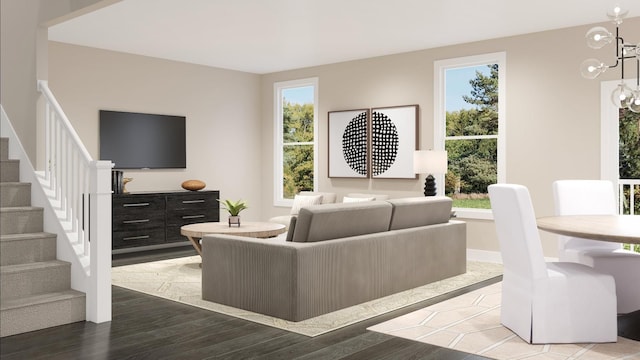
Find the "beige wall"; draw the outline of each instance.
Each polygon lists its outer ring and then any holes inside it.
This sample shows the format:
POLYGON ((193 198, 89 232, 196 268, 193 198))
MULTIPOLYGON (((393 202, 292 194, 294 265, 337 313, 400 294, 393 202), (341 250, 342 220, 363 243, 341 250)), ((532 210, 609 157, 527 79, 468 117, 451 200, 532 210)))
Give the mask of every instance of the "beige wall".
POLYGON ((113 0, 104 1, 92 0, 0 0, 0 102, 11 120, 12 124, 33 164, 37 166, 36 161, 36 155, 37 143, 35 134, 37 126, 37 117, 36 104, 38 100, 38 95, 36 85, 37 79, 47 80, 47 31, 43 24, 59 17, 82 11, 83 7, 96 6, 113 2, 113 0))
MULTIPOLYGON (((600 82, 583 79, 579 72, 579 64, 587 58, 596 57, 609 62, 615 53, 612 47, 597 51, 587 48, 584 39, 585 32, 592 26, 577 27, 375 58, 270 74, 262 77, 262 99, 264 128, 262 157, 264 180, 262 187, 263 213, 265 217, 285 213, 287 209, 272 206, 273 172, 273 82, 317 76, 319 80, 319 190, 343 194, 364 191, 387 193, 394 197, 421 195, 423 180, 400 180, 328 179, 327 174, 327 111, 397 105, 420 104, 420 142, 422 150, 433 147, 433 62, 437 60, 502 51, 506 52, 507 62, 506 104, 507 158, 507 182, 524 184, 529 187, 538 216, 551 215, 553 211, 551 184, 555 179, 570 178, 600 178, 600 82)), ((499 251, 493 223, 489 221, 468 220, 468 247, 474 249, 499 251)), ((626 20, 621 28, 622 34, 640 35, 640 17, 626 20)), ((543 234, 543 245, 547 256, 556 256, 555 236, 543 234)), ((619 69, 605 74, 602 80, 612 80, 619 76, 619 69)))
POLYGON ((125 171, 124 175, 135 179, 126 186, 129 191, 179 190, 182 182, 188 179, 199 179, 205 182, 208 190, 220 190, 222 198, 247 199, 250 209, 243 213, 248 219, 260 219, 261 166, 259 154, 262 148, 259 75, 183 63, 59 43, 50 42, 49 53, 50 87, 93 158, 99 158, 98 113, 100 109, 186 116, 187 146, 187 168, 182 170, 151 170, 125 171))

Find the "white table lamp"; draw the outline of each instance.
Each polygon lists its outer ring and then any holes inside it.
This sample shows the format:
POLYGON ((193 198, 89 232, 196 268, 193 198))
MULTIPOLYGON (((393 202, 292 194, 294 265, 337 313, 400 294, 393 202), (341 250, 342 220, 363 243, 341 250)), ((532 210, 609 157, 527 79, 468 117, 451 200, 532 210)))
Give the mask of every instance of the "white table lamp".
POLYGON ((417 174, 428 174, 425 180, 424 195, 427 196, 436 196, 436 190, 435 179, 432 174, 446 174, 448 167, 447 151, 443 150, 439 151, 433 150, 416 150, 414 153, 414 172, 417 174))

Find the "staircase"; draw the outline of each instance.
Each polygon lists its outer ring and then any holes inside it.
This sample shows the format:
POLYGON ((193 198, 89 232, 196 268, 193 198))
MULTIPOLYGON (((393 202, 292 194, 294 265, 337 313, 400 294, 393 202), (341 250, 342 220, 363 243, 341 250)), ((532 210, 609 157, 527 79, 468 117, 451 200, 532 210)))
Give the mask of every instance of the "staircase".
POLYGON ((0 337, 12 335, 84 320, 86 315, 85 294, 71 289, 71 264, 56 259, 56 235, 43 232, 43 208, 31 207, 31 183, 19 183, 19 160, 8 160, 8 138, 0 138, 0 337))

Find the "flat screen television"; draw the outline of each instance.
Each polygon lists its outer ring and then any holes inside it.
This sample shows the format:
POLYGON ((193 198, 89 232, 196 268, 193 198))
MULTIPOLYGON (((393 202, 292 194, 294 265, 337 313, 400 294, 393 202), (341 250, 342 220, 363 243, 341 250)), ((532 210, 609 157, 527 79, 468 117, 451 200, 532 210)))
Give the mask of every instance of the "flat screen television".
POLYGON ((99 156, 101 160, 110 160, 115 164, 114 169, 177 169, 186 168, 186 117, 182 116, 163 115, 100 110, 99 115, 99 143, 100 151, 99 156))

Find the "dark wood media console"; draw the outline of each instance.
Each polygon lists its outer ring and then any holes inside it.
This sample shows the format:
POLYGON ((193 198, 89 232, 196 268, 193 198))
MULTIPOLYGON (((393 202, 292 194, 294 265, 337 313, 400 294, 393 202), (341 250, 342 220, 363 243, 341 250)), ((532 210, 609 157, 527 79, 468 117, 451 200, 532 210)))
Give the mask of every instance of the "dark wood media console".
POLYGON ((219 191, 209 191, 147 192, 112 194, 112 248, 114 253, 145 250, 149 249, 185 245, 190 245, 189 241, 179 233, 181 226, 194 223, 219 221, 219 191))

